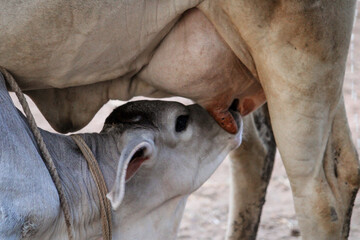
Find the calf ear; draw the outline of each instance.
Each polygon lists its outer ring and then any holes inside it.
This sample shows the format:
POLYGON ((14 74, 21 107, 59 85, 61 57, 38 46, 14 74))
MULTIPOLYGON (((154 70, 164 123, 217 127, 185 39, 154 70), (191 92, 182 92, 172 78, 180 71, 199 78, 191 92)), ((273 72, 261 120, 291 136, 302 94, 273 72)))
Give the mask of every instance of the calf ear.
POLYGON ((123 199, 125 191, 125 184, 136 172, 140 167, 142 163, 151 158, 153 154, 155 146, 152 140, 139 137, 138 139, 134 139, 125 146, 121 153, 120 159, 118 165, 115 182, 111 190, 107 195, 107 197, 110 201, 113 209, 116 210, 118 209, 123 199))

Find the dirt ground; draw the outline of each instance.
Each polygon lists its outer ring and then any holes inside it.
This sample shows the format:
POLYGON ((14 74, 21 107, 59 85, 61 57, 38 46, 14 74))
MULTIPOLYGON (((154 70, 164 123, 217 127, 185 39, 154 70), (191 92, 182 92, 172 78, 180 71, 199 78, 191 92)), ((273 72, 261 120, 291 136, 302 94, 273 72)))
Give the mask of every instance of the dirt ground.
MULTIPOLYGON (((229 161, 227 158, 209 180, 198 190, 194 194, 190 196, 188 201, 178 235, 178 239, 213 240, 224 239, 227 223, 229 191, 229 161)), ((284 239, 288 240, 297 239, 301 239, 301 237, 292 236, 291 231, 297 229, 297 225, 289 183, 278 152, 277 154, 274 169, 267 193, 266 202, 263 211, 257 239, 262 240, 275 240, 284 239)), ((346 72, 346 78, 344 86, 344 92, 347 109, 347 114, 355 143, 360 153, 360 131, 359 127, 360 99, 360 14, 358 14, 351 43, 346 72)), ((119 101, 111 101, 101 109, 90 124, 80 132, 89 132, 100 131, 105 118, 111 111, 114 107, 120 105, 119 101)), ((360 198, 358 194, 353 213, 350 236, 350 240, 360 240, 360 198)), ((52 129, 36 108, 32 102, 31 104, 34 114, 39 126, 43 128, 51 131, 52 129)))

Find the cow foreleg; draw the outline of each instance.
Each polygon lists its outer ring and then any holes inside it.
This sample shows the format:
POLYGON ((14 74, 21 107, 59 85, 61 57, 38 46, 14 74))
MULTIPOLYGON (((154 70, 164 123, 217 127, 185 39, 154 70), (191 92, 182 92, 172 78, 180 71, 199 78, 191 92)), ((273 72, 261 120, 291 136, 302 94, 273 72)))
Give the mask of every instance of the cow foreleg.
POLYGON ((347 239, 349 228, 351 213, 354 200, 359 187, 359 165, 356 151, 351 141, 349 129, 347 123, 343 102, 340 101, 333 118, 323 119, 314 119, 309 121, 305 121, 306 115, 296 116, 296 120, 288 115, 288 123, 293 126, 285 125, 285 119, 277 126, 275 132, 284 163, 292 187, 296 210, 303 239, 347 239))
POLYGON ((271 176, 276 150, 276 144, 274 138, 266 104, 254 113, 244 118, 244 136, 242 145, 230 154, 231 164, 231 187, 230 206, 227 239, 246 239, 251 240, 256 238, 258 228, 263 205, 265 201, 266 190, 271 176))

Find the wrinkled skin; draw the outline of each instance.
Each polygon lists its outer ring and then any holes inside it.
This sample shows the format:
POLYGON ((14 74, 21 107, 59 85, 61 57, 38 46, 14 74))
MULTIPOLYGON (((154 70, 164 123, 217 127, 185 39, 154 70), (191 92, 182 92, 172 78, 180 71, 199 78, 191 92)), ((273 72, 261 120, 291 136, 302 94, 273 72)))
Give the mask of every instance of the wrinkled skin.
MULTIPOLYGON (((267 100, 274 136, 290 180, 303 239, 347 239, 352 206, 359 184, 358 157, 350 137, 341 90, 354 13, 355 0, 268 1, 264 0, 246 1, 242 0, 176 1, 164 1, 146 1, 146 7, 139 2, 123 2, 115 6, 78 2, 76 6, 66 3, 61 4, 61 11, 51 11, 60 8, 56 1, 37 3, 37 9, 44 9, 44 16, 31 15, 33 2, 24 4, 29 7, 17 8, 18 15, 25 17, 10 21, 15 3, 6 1, 2 4, 1 27, 5 29, 0 35, 0 64, 14 73, 20 84, 35 101, 45 116, 56 129, 64 132, 78 129, 85 125, 108 99, 128 99, 135 95, 157 96, 178 95, 192 98, 207 110, 221 126, 229 132, 236 132, 236 126, 228 108, 236 108, 244 115, 254 110, 267 100), (90 19, 87 12, 94 13, 90 19)), ((239 239, 245 228, 237 226, 229 236, 233 239, 239 239)), ((230 223, 239 222, 236 216, 243 216, 241 206, 238 213, 231 213, 230 223)))

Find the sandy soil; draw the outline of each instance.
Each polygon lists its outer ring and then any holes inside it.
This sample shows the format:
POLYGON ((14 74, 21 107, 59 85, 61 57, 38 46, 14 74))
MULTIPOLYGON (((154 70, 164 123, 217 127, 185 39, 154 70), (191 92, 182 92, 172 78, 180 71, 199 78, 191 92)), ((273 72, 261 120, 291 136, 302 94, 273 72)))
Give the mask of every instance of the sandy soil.
MULTIPOLYGON (((213 175, 200 189, 190 196, 185 211, 183 220, 178 235, 179 239, 210 240, 224 239, 227 221, 229 190, 229 162, 227 158, 213 175)), ((297 229, 297 225, 289 183, 279 155, 277 154, 274 170, 268 190, 266 201, 261 219, 258 235, 258 240, 301 239, 301 237, 292 236, 292 231, 297 229)), ((345 98, 349 123, 352 130, 354 142, 360 152, 360 136, 359 121, 360 107, 359 103, 360 93, 360 15, 359 13, 355 27, 349 54, 344 89, 345 98)), ((92 132, 101 130, 104 119, 111 111, 116 106, 122 104, 118 101, 111 101, 101 109, 90 124, 80 132, 92 132)), ((358 197, 355 204, 353 213, 350 237, 349 239, 354 240, 360 239, 360 197, 358 197)), ((33 103, 31 103, 34 114, 39 126, 50 131, 53 130, 42 116, 33 103)))

